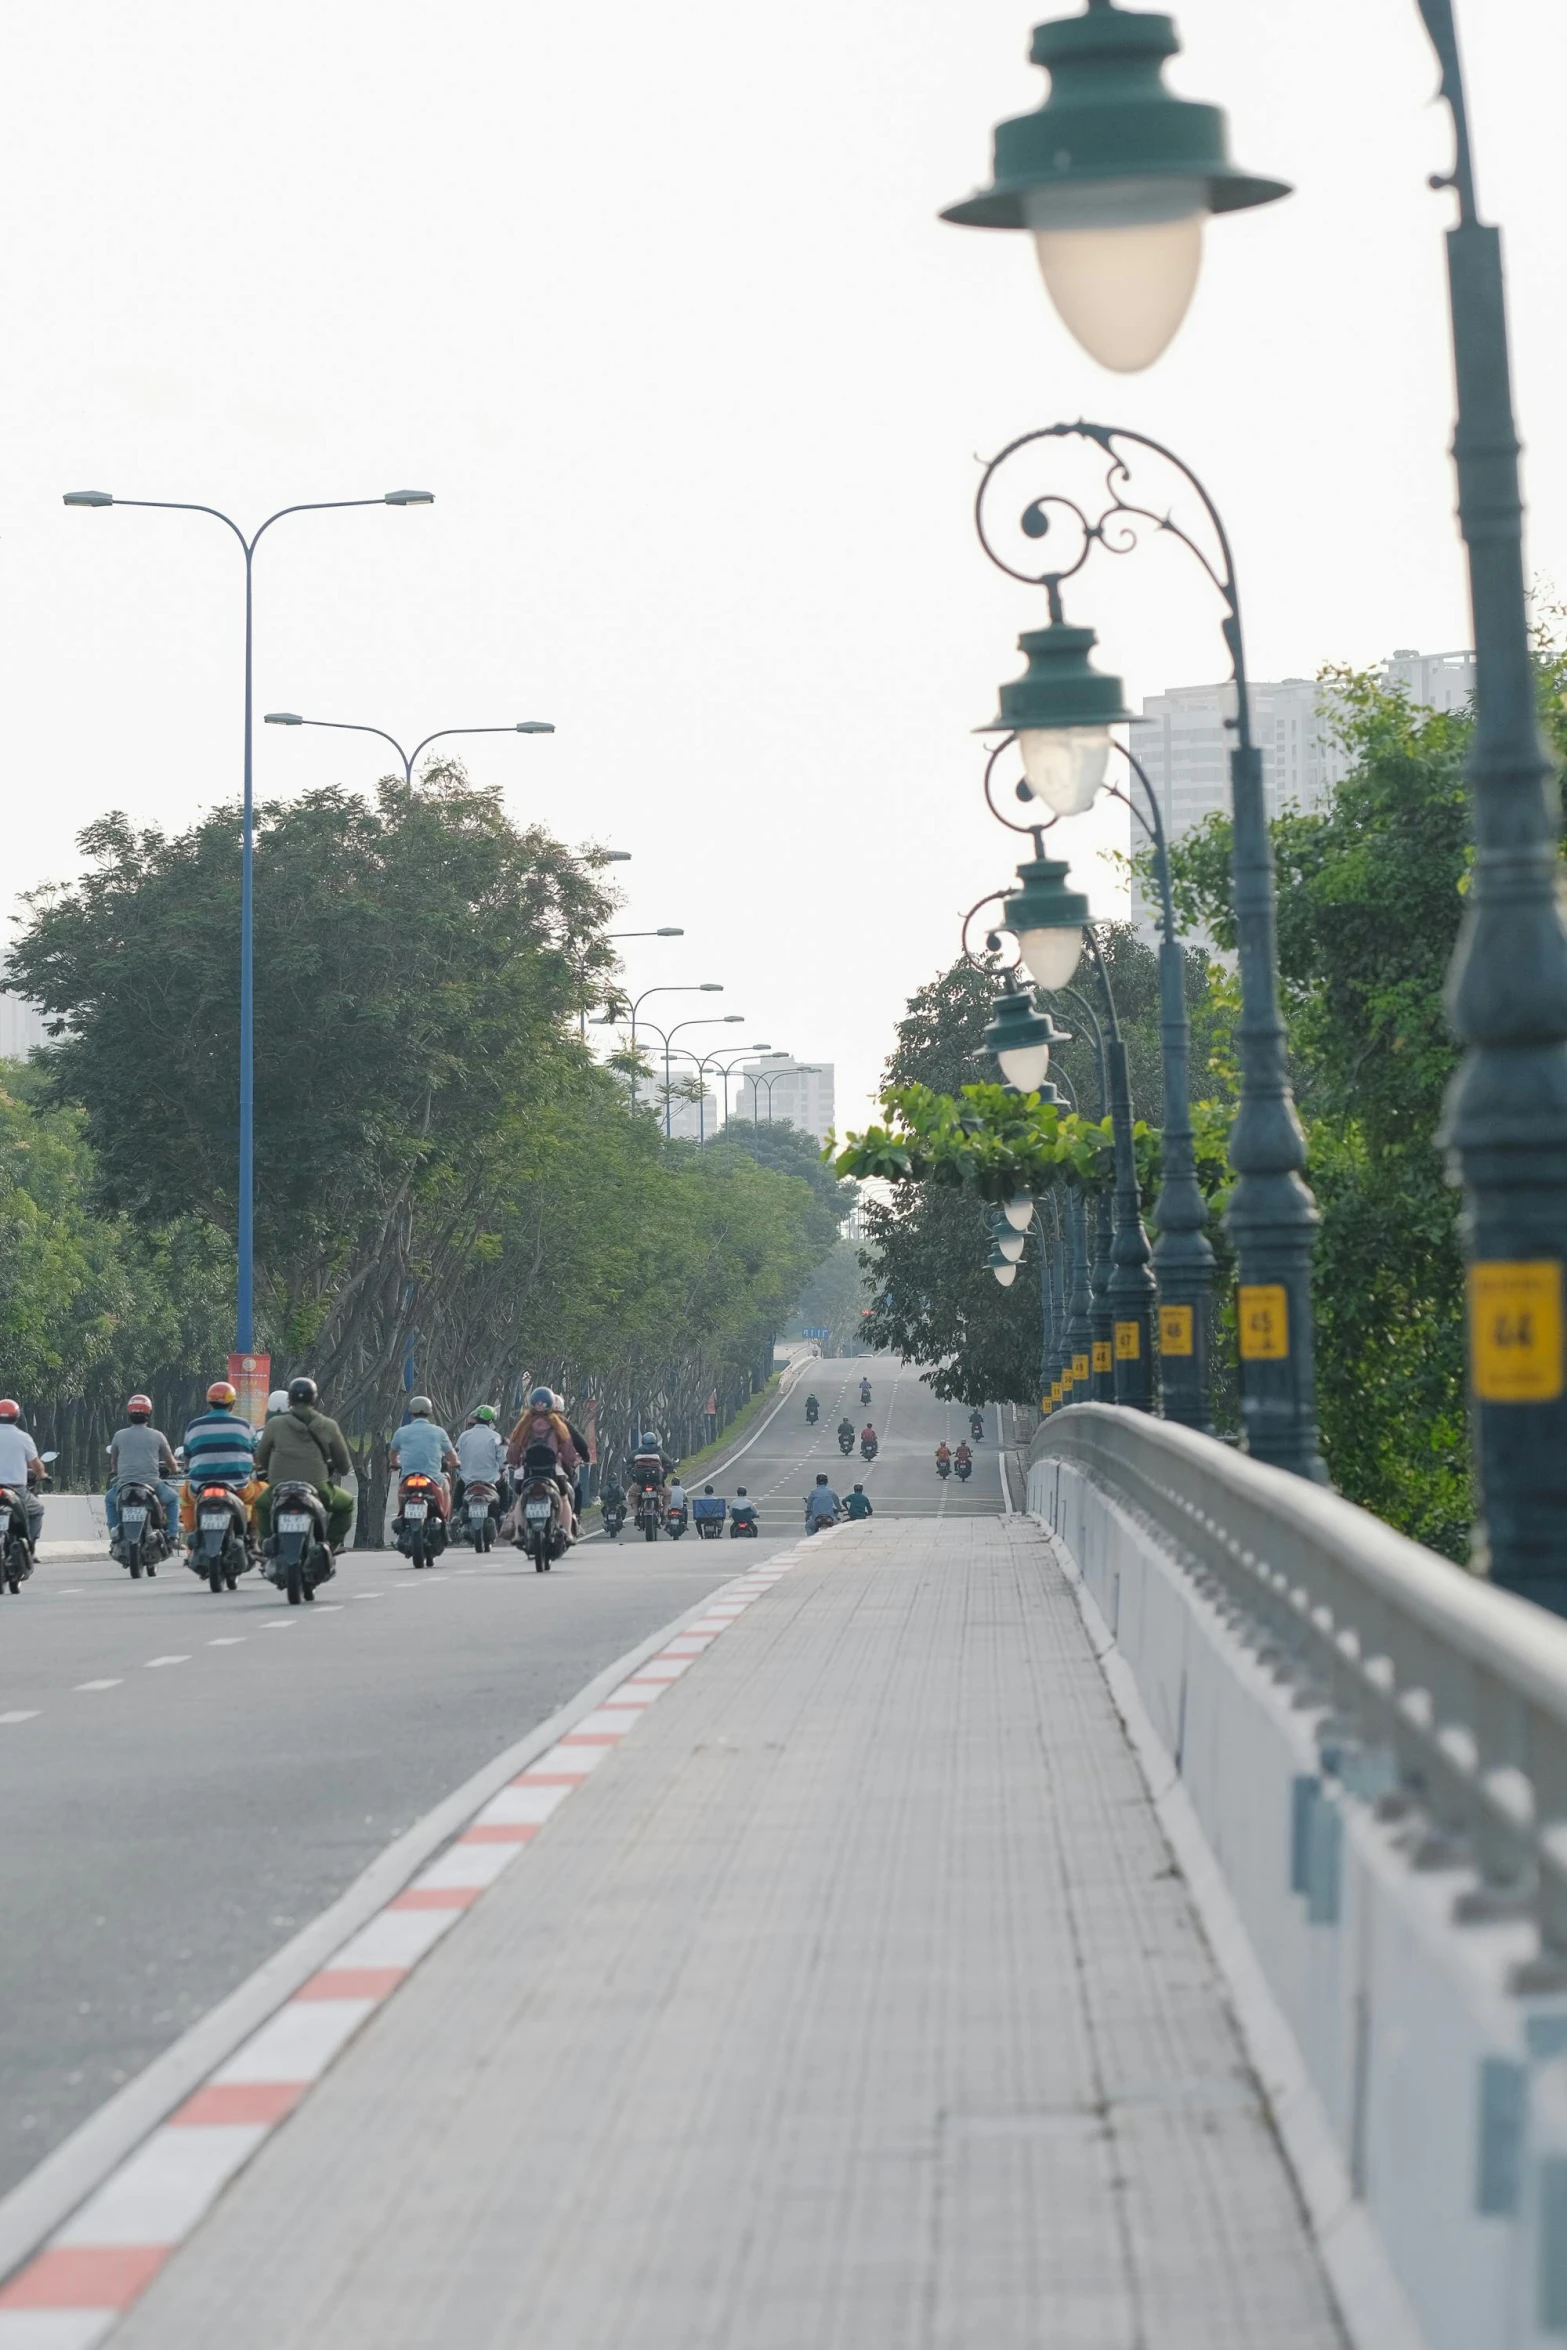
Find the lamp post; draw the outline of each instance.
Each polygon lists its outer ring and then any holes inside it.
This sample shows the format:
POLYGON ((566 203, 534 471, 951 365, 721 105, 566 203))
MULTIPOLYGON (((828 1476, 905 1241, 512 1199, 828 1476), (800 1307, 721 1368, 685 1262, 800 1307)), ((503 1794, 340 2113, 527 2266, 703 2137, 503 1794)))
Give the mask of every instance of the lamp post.
POLYGON ((797 1065, 777 1071, 771 1077, 747 1073, 748 1080, 753 1085, 753 1125, 759 1126, 758 1094, 760 1085, 766 1084, 768 1090, 769 1124, 773 1123, 773 1092, 776 1084, 788 1077, 818 1073, 817 1065, 797 1065))
MULTIPOLYGON (((630 1106, 635 1107, 637 1095, 635 1057, 639 1007, 654 994, 669 992, 724 992, 723 983, 701 983, 663 984, 643 990, 636 998, 629 1001, 628 1014, 631 1034, 630 1049, 633 1064, 630 1085, 630 1106)), ((655 1033, 663 1033, 655 1028, 655 1033)))
MULTIPOLYGON (((408 750, 386 730, 364 723, 324 721, 305 717, 293 712, 265 713, 264 723, 270 726, 318 728, 335 731, 355 731, 375 736, 392 747, 402 765, 406 784, 412 785, 414 764, 420 753, 436 741, 452 737, 511 732, 520 735, 547 735, 556 732, 553 722, 533 720, 498 726, 444 728, 428 735, 408 750)), ((629 852, 606 852, 606 861, 629 861, 629 852)))
POLYGON ((728 1085, 731 1071, 751 1053, 776 1051, 769 1043, 759 1043, 743 1049, 728 1060, 719 1061, 716 1056, 711 1056, 714 1066, 719 1068, 723 1086, 724 1123, 726 1128, 729 1121, 728 1085))
POLYGON ((695 1025, 744 1024, 744 1015, 698 1016, 673 1024, 667 1031, 650 1022, 642 1024, 661 1038, 664 1048, 664 1090, 666 1139, 671 1139, 671 1082, 670 1071, 672 1040, 683 1028, 695 1025))
MULTIPOLYGON (((1114 1213, 1112 1188, 1099 1185, 1094 1196, 1094 1248, 1089 1270, 1091 1348, 1090 1400, 1109 1402, 1115 1401, 1114 1310, 1109 1293, 1113 1271, 1114 1213)), ((1111 1095, 1102 1028, 1092 1004, 1075 988, 1067 987, 1058 992, 1077 1005, 1089 1023, 1096 1062, 1101 1117, 1111 1117, 1111 1095)))
POLYGON ((1450 1018, 1465 1052, 1448 1091, 1439 1138, 1463 1190, 1468 1282, 1472 1433, 1481 1503, 1475 1557, 1496 1582, 1567 1615, 1567 1380, 1564 1376, 1563 1263, 1567 1256, 1567 934, 1559 886, 1557 777, 1537 717, 1524 576, 1518 446, 1513 419, 1500 232, 1478 220, 1465 99, 1451 0, 1420 0, 1421 14, 1438 56, 1455 138, 1454 170, 1432 184, 1455 192, 1459 219, 1447 232, 1448 279, 1457 394, 1456 461, 1460 529, 1466 544, 1476 659, 1475 725, 1465 768, 1473 805, 1475 862, 1447 987, 1450 1018))
POLYGON ((380 505, 398 507, 433 504, 433 493, 403 489, 372 498, 303 502, 275 511, 248 536, 228 514, 201 502, 123 499, 99 490, 66 492, 63 502, 70 507, 101 509, 113 506, 204 514, 222 523, 233 535, 243 555, 245 584, 241 911, 237 1223, 236 1353, 251 1353, 254 1347, 254 1054, 253 931, 253 563, 256 549, 265 533, 288 515, 380 505))
MULTIPOLYGON (((699 1123, 698 1138, 699 1150, 705 1146, 705 1079, 708 1068, 720 1068, 724 1079, 725 1122, 727 1123, 727 1081, 728 1067, 721 1061, 720 1054, 724 1048, 700 1056, 689 1048, 675 1048, 675 1057, 687 1058, 693 1063, 698 1087, 698 1101, 699 1123)), ((755 1044, 741 1051, 746 1052, 767 1051, 772 1049, 768 1044, 755 1044)), ((743 1020, 743 1016, 730 1016, 730 1018, 743 1020)))
MULTIPOLYGON (((1064 623, 1060 591, 1098 549, 1124 555, 1138 547, 1143 529, 1172 537, 1194 557, 1223 603, 1222 629, 1236 695, 1236 746, 1231 753, 1232 860, 1242 1013, 1238 1034, 1242 1089, 1228 1148, 1236 1179, 1225 1216, 1237 1251, 1241 1413, 1249 1451, 1315 1481, 1326 1480, 1318 1449, 1310 1278, 1316 1210, 1303 1176, 1305 1144, 1288 1081, 1285 1032, 1279 1006, 1274 872, 1264 793, 1262 756, 1253 734, 1238 590, 1224 522, 1199 479, 1164 445, 1124 428, 1081 421, 1033 430, 1010 443, 984 471, 976 503, 976 526, 986 553, 1009 576, 1046 590, 1049 624, 1019 639, 1028 663, 1024 676, 1001 688, 999 713, 990 728, 1016 731, 1030 793, 1043 799, 1063 780, 1084 806, 1101 779, 1110 744, 1107 722, 1094 743, 1057 725, 1060 680, 1068 664, 1084 661, 1091 636, 1064 623), (1053 563, 1023 568, 992 542, 985 503, 1000 470, 1021 451, 1070 437, 1088 442, 1106 458, 1103 494, 1091 509, 1057 491, 1033 498, 1021 511, 1021 536, 1038 543, 1066 528, 1073 536, 1053 563), (1216 553, 1211 553, 1169 515, 1137 501, 1131 479, 1140 452, 1168 463, 1193 490, 1208 521, 1216 553)), ((1021 908, 1059 892, 1066 868, 1041 857, 1020 868, 1021 908)), ((1061 911, 1035 918, 1068 923, 1061 911)))

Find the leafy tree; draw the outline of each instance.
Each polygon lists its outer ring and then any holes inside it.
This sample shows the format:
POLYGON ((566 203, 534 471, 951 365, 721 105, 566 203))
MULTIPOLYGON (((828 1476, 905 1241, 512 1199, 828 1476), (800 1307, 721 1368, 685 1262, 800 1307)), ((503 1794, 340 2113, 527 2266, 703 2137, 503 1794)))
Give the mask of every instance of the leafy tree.
MULTIPOLYGON (((1364 675, 1331 672, 1354 765, 1322 810, 1281 814, 1272 827, 1279 886, 1279 954, 1294 1084, 1308 1138, 1308 1173, 1322 1217, 1313 1281, 1324 1449, 1335 1481, 1349 1496, 1430 1546, 1460 1559, 1466 1556, 1471 1508, 1457 1204, 1433 1141, 1456 1056, 1443 1008, 1443 984, 1455 941, 1471 851, 1462 763, 1472 725, 1469 713, 1433 713, 1364 675)), ((1235 945, 1228 819, 1216 817, 1176 846, 1172 856, 1182 913, 1205 923, 1223 949, 1235 945)), ((1542 715, 1567 750, 1561 699, 1567 661, 1543 643, 1538 663, 1542 715)))

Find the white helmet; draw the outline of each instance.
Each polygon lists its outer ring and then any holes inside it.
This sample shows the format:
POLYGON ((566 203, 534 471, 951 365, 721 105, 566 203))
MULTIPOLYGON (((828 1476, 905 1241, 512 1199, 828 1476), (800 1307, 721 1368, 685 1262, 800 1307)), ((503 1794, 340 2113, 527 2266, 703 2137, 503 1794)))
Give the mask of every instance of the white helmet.
POLYGON ((290 1407, 289 1393, 285 1388, 271 1391, 267 1399, 267 1416, 270 1417, 287 1411, 290 1407))

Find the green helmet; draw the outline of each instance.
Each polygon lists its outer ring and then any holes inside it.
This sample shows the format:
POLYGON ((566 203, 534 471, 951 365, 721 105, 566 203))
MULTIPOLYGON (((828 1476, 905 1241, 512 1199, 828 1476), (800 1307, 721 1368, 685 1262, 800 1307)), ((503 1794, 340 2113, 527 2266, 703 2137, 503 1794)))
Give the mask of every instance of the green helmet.
POLYGON ((497 1420, 496 1408, 485 1403, 475 1408, 473 1417, 476 1422, 489 1424, 497 1420))

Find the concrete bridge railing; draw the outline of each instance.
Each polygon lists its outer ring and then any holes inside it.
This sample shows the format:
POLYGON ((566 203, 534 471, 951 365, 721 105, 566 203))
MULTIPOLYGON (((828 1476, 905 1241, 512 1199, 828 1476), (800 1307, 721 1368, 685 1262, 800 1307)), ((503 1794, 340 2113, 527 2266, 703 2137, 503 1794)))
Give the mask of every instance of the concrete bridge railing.
POLYGON ((1107 1663, 1173 1829, 1199 1840, 1197 1877, 1211 1870, 1217 1935, 1233 1939, 1249 2035, 1356 2337, 1380 2350, 1540 2350, 1567 2342, 1567 1624, 1468 1575, 1340 1499, 1173 1425, 1107 1406, 1079 1405, 1048 1419, 1029 1450, 1028 1508, 1057 1534, 1106 1639, 1107 1663))

